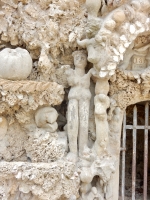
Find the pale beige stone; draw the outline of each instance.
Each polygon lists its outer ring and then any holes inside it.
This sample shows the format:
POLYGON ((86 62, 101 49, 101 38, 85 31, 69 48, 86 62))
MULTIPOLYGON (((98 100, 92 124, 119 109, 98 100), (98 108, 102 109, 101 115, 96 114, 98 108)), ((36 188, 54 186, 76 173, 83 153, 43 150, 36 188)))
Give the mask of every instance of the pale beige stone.
POLYGON ((134 0, 60 0, 34 0, 1 0, 0 5, 0 112, 0 199, 5 200, 17 199, 22 200, 90 200, 99 199, 118 200, 120 150, 121 144, 121 130, 124 112, 128 105, 143 101, 150 100, 150 39, 149 30, 150 26, 149 13, 150 4, 149 0, 138 1, 134 0))
POLYGON ((71 68, 66 70, 66 72, 68 76, 68 83, 71 87, 68 97, 69 98, 67 122, 67 130, 69 141, 69 147, 70 151, 68 155, 69 160, 74 158, 75 160, 78 155, 78 149, 77 144, 79 141, 79 155, 82 154, 83 150, 87 145, 88 141, 88 130, 89 110, 91 94, 89 89, 90 85, 90 78, 92 74, 90 69, 86 75, 85 72, 85 68, 87 64, 87 60, 85 52, 79 51, 77 51, 73 53, 74 59, 75 70, 71 69, 71 68))
POLYGON ((30 74, 32 69, 32 60, 30 55, 27 50, 23 49, 18 47, 19 48, 13 49, 7 48, 3 49, 0 53, 0 77, 5 79, 18 80, 26 79, 30 74))

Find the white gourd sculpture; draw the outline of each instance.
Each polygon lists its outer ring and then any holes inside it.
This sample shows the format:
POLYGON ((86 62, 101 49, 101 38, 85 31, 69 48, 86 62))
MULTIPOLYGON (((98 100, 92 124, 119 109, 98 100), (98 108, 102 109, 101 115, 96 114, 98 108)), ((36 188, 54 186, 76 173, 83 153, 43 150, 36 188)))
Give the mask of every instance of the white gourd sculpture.
POLYGON ((0 53, 0 78, 14 80, 22 80, 27 78, 31 72, 32 68, 32 59, 28 51, 24 49, 17 47, 19 48, 13 49, 7 48, 3 49, 0 53))

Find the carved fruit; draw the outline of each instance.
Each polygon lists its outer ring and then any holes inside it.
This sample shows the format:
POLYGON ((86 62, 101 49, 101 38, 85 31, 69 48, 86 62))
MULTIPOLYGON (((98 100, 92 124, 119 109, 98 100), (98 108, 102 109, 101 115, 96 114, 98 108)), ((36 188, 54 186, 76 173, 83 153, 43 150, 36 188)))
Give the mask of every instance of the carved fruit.
POLYGON ((13 49, 7 48, 3 49, 0 53, 0 78, 15 80, 17 80, 26 79, 29 75, 31 73, 32 67, 32 59, 30 55, 27 50, 23 49, 18 47, 19 48, 13 49))
POLYGON ((113 31, 114 30, 116 26, 116 22, 113 20, 111 19, 107 21, 106 20, 105 27, 106 28, 109 30, 113 31))
POLYGON ((126 17, 123 11, 122 10, 118 10, 114 12, 113 16, 113 20, 119 23, 120 21, 120 23, 125 21, 126 17))

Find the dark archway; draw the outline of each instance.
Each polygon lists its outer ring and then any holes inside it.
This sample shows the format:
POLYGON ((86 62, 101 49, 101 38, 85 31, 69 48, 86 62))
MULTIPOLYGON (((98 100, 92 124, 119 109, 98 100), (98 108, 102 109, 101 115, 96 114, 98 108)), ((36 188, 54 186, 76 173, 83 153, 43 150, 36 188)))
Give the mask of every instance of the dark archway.
POLYGON ((120 195, 122 200, 136 199, 140 200, 144 199, 145 200, 150 199, 150 192, 149 188, 150 176, 150 162, 149 164, 150 157, 147 153, 150 151, 150 147, 147 146, 150 141, 150 118, 149 116, 150 110, 149 106, 150 102, 146 102, 141 102, 137 104, 128 106, 125 113, 124 117, 122 133, 122 150, 120 162, 120 195))

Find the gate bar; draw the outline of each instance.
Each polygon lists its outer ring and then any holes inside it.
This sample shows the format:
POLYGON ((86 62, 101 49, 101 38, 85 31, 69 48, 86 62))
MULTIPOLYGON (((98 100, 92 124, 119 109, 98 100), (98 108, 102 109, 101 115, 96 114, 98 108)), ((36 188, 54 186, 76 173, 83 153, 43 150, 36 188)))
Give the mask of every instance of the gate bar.
POLYGON ((144 187, 143 196, 143 200, 147 200, 147 173, 148 167, 147 169, 148 165, 148 133, 149 117, 149 103, 147 102, 145 106, 145 123, 144 138, 144 187))
POLYGON ((137 124, 137 108, 138 107, 134 106, 133 111, 133 150, 132 165, 132 200, 135 200, 135 193, 136 177, 136 146, 137 130, 136 128, 137 124))
POLYGON ((126 151, 125 153, 126 145, 126 111, 124 115, 123 126, 123 131, 122 146, 122 150, 123 148, 122 155, 122 187, 121 194, 122 200, 124 200, 125 196, 125 157, 126 151))
MULTIPOLYGON (((137 124, 136 129, 144 130, 145 128, 145 126, 143 125, 138 125, 137 124)), ((126 125, 126 129, 130 129, 129 130, 131 129, 132 131, 134 126, 132 125, 131 125, 126 125)), ((150 129, 150 126, 147 126, 147 129, 150 129)))
POLYGON ((143 200, 147 200, 147 183, 148 165, 148 130, 150 130, 149 119, 149 104, 148 101, 145 105, 145 125, 143 126, 137 125, 137 109, 136 105, 134 106, 133 111, 133 125, 126 125, 126 111, 124 115, 123 126, 123 131, 122 146, 123 147, 119 149, 122 151, 122 179, 121 196, 122 198, 120 199, 124 200, 125 198, 125 168, 126 142, 126 130, 129 129, 134 131, 132 132, 133 138, 133 146, 132 165, 132 200, 135 200, 135 195, 136 177, 136 147, 137 133, 137 129, 143 129, 144 131, 144 171, 143 190, 143 200))

